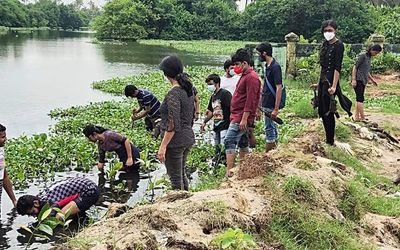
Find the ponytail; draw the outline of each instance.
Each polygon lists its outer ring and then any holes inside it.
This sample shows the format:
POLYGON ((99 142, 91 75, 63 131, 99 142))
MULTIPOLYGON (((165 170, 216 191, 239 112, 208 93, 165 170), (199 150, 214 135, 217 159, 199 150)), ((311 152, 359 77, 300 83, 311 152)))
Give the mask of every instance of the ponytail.
POLYGON ((91 124, 87 125, 83 130, 83 134, 88 138, 89 138, 89 136, 93 135, 93 133, 101 134, 102 133, 108 130, 109 129, 103 128, 103 127, 91 124))
POLYGON ((190 80, 188 74, 183 72, 183 73, 178 74, 176 77, 176 79, 178 83, 186 92, 189 98, 190 97, 193 95, 193 85, 190 80))
POLYGON ((188 74, 183 72, 183 63, 177 56, 173 55, 172 56, 168 56, 164 58, 161 62, 159 66, 160 70, 162 70, 165 76, 175 79, 181 87, 186 92, 189 97, 193 96, 193 85, 189 78, 188 74))

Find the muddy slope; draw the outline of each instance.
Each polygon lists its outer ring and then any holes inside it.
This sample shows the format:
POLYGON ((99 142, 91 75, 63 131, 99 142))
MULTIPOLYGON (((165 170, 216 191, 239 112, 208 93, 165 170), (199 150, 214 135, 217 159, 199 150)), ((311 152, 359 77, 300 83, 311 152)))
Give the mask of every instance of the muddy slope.
MULTIPOLYGON (((256 235, 267 229, 271 222, 272 214, 272 200, 275 194, 265 184, 264 175, 272 172, 281 179, 293 176, 300 177, 312 183, 318 192, 312 211, 341 222, 345 218, 339 208, 340 198, 345 191, 346 184, 359 174, 357 170, 341 162, 328 159, 324 143, 320 142, 321 134, 321 126, 319 121, 307 121, 307 129, 305 133, 288 144, 280 146, 277 150, 268 155, 262 154, 250 154, 236 171, 236 177, 222 184, 219 190, 209 190, 195 193, 181 192, 170 192, 153 204, 138 206, 125 212, 119 212, 118 207, 114 207, 107 218, 85 229, 66 244, 57 249, 189 249, 198 250, 213 249, 210 243, 217 234, 228 228, 240 228, 256 235)), ((342 120, 342 124, 351 130, 351 138, 345 142, 338 142, 337 146, 343 153, 360 160, 367 170, 389 179, 394 182, 400 169, 400 146, 375 133, 365 124, 359 124, 363 129, 358 128, 348 121, 342 120), (378 163, 380 167, 373 167, 378 163)), ((400 214, 396 216, 385 216, 366 212, 353 230, 361 242, 380 249, 400 249, 400 214)), ((384 188, 374 190, 375 194, 381 196, 396 195, 384 188)), ((260 249, 275 249, 271 243, 259 241, 260 249)))

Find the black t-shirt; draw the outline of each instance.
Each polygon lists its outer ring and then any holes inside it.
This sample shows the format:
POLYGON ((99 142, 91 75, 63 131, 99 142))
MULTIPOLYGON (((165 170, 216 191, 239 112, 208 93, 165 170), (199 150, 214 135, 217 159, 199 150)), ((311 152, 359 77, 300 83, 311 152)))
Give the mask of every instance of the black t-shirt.
MULTIPOLYGON (((282 83, 282 72, 281 67, 277 61, 274 58, 272 62, 269 66, 266 66, 266 77, 275 92, 275 96, 276 94, 276 85, 281 85, 282 83)), ((262 105, 264 108, 273 109, 275 108, 275 102, 276 98, 273 94, 270 89, 267 85, 266 81, 264 79, 264 83, 262 97, 262 105)))
POLYGON ((230 122, 230 105, 232 96, 230 92, 226 90, 221 88, 218 92, 213 94, 210 99, 209 102, 208 107, 207 109, 212 112, 213 112, 214 126, 214 131, 217 132, 228 129, 230 122))

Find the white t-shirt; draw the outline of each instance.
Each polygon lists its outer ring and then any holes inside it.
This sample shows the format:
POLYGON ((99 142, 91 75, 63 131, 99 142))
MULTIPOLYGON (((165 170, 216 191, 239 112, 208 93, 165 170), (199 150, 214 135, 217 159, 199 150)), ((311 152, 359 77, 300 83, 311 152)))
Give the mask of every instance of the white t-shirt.
POLYGON ((240 78, 239 74, 234 76, 230 78, 225 77, 227 76, 222 76, 221 79, 221 88, 228 90, 231 93, 232 97, 236 88, 236 86, 240 78))

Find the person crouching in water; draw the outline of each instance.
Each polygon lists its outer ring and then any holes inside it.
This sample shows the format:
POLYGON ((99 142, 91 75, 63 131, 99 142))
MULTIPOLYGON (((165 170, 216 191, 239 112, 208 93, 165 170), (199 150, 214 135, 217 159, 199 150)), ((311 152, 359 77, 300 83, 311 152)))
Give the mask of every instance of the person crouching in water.
POLYGON ((355 91, 356 95, 356 110, 354 120, 357 121, 365 121, 364 112, 364 99, 365 87, 370 79, 376 86, 377 84, 375 80, 370 74, 371 64, 371 58, 377 55, 382 51, 382 47, 378 44, 374 44, 368 48, 367 52, 360 55, 356 63, 353 67, 352 74, 352 79, 351 84, 355 91))
POLYGON ((84 135, 92 142, 97 143, 98 147, 99 155, 98 162, 97 166, 100 171, 104 172, 105 156, 106 152, 115 152, 118 156, 119 160, 123 163, 123 167, 122 171, 130 172, 131 171, 136 171, 139 169, 140 165, 138 160, 140 159, 140 153, 138 149, 125 137, 120 134, 102 127, 94 125, 87 125, 83 131, 84 135))
MULTIPOLYGON (((69 213, 71 217, 78 215, 84 217, 86 209, 87 210, 98 201, 100 194, 98 186, 92 181, 83 177, 74 177, 72 178, 68 178, 52 185, 35 196, 33 195, 23 195, 18 199, 16 207, 18 214, 23 215, 27 215, 37 217, 45 204, 48 203, 51 207, 55 207, 61 209, 62 213, 65 214, 69 213)), ((53 215, 58 218, 60 216, 53 212, 53 215)))

